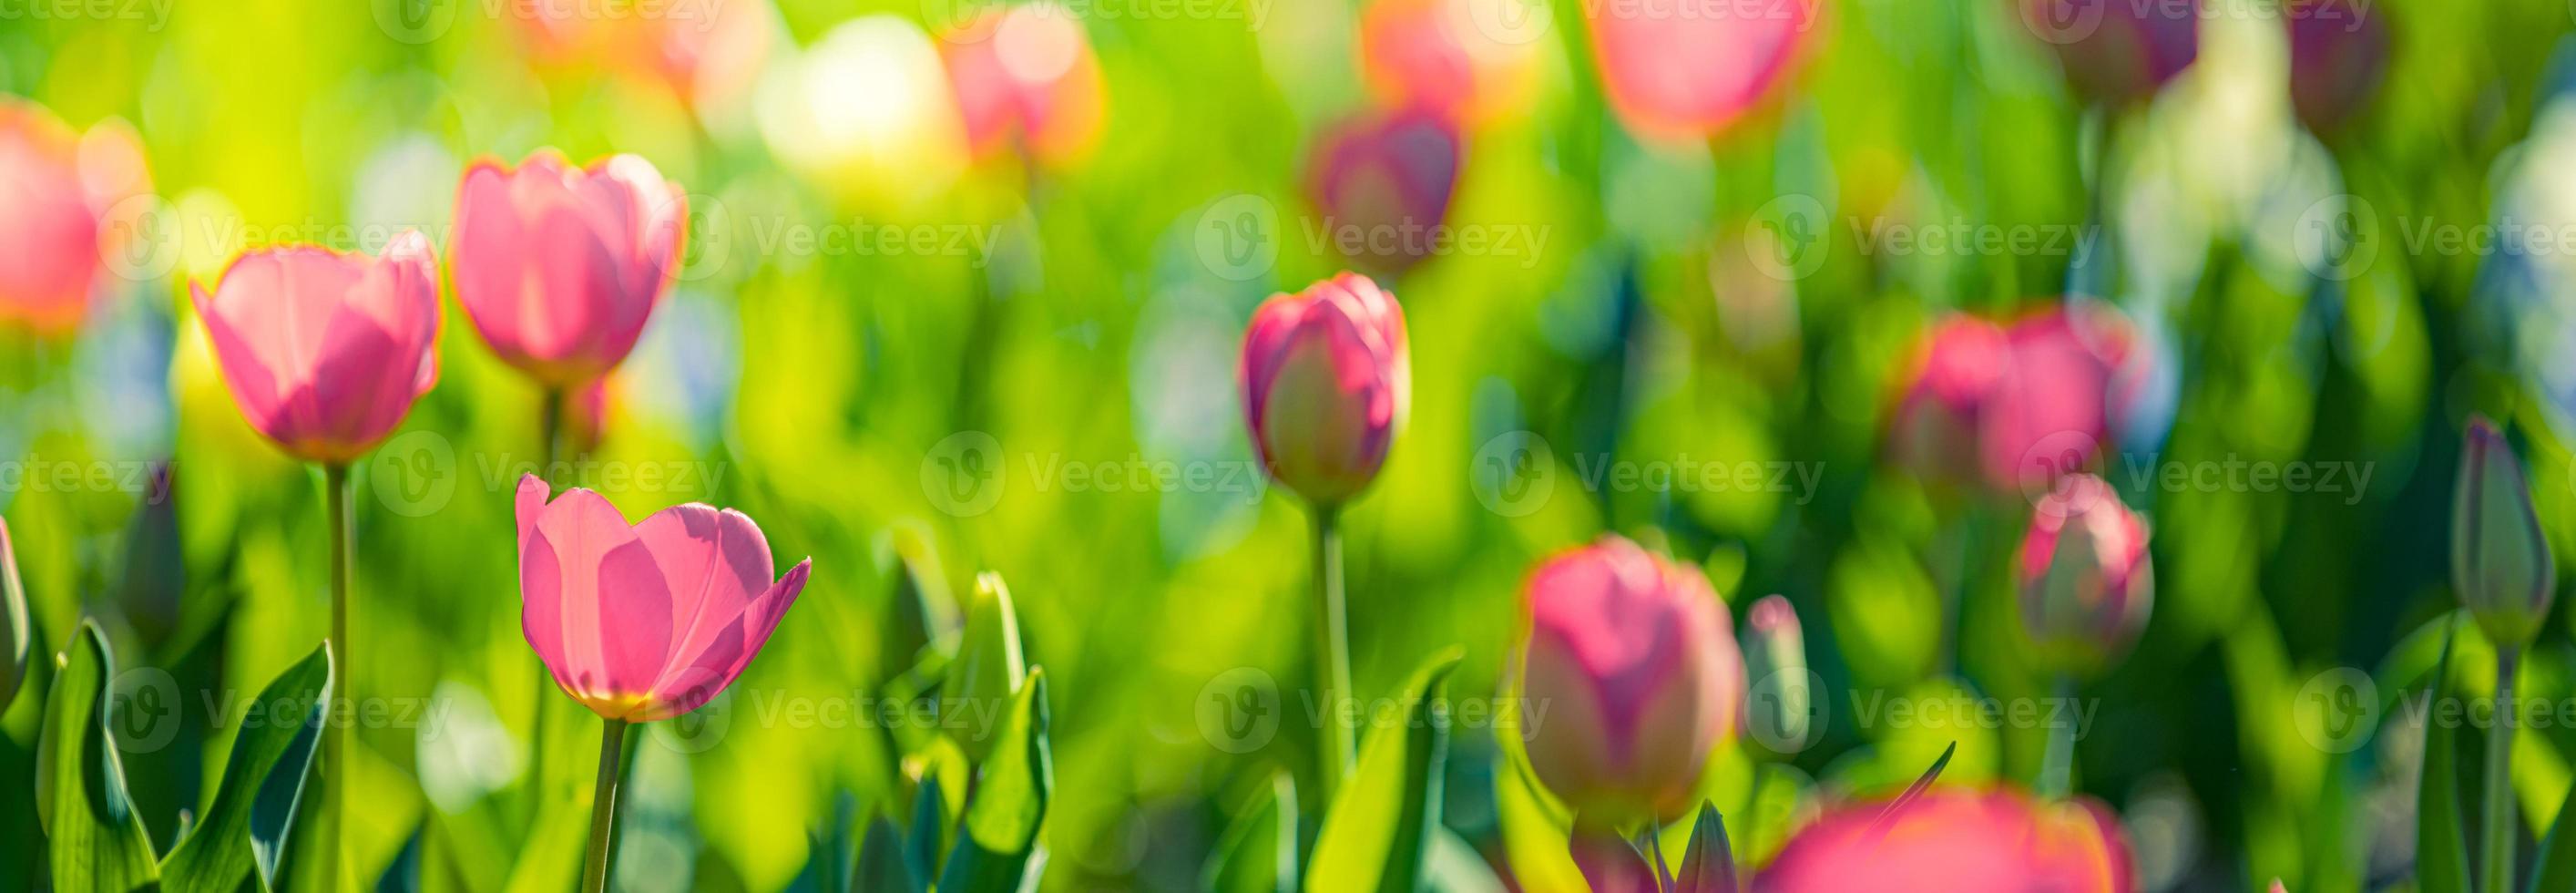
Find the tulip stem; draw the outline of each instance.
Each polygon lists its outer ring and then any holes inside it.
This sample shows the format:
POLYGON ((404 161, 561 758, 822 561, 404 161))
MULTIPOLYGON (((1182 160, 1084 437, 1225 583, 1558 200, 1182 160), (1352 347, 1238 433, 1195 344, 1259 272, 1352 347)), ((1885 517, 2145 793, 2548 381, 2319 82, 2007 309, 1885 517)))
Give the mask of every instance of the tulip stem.
POLYGON ((2067 708, 2075 696, 2076 688, 2071 679, 2062 674, 2058 677, 2055 687, 2060 699, 2059 708, 2051 712, 2059 718, 2049 724, 2040 777, 2035 792, 2045 798, 2062 798, 2071 793, 2075 724, 2062 718, 2071 714, 2067 708))
POLYGON ((618 719, 605 719, 603 726, 603 736, 593 803, 590 833, 582 890, 586 893, 601 893, 606 887, 609 873, 618 799, 622 795, 621 772, 624 739, 628 723, 618 719))
POLYGON ((2484 861, 2485 889, 2491 893, 2507 893, 2512 887, 2512 863, 2517 835, 2514 830, 2513 805, 2508 785, 2511 745, 2518 719, 2513 700, 2512 687, 2518 663, 2517 648, 2499 648, 2494 717, 2486 740, 2484 774, 2484 861))
MULTIPOLYGON (((330 635, 326 641, 332 666, 342 677, 342 692, 353 692, 354 667, 348 659, 348 601, 352 586, 353 532, 349 470, 345 464, 333 463, 324 468, 331 555, 331 594, 330 635)), ((321 844, 325 851, 324 868, 328 889, 341 890, 343 844, 353 727, 333 710, 326 711, 327 732, 324 738, 327 799, 321 844)))
MULTIPOLYGON (((539 806, 531 808, 541 810, 547 790, 546 762, 548 733, 547 708, 556 687, 550 671, 540 659, 535 661, 533 694, 530 723, 530 750, 527 773, 530 790, 536 793, 539 806)), ((559 483, 555 478, 555 465, 558 459, 565 405, 564 390, 546 386, 541 397, 540 426, 542 464, 537 468, 537 476, 548 483, 550 490, 559 483)))
POLYGON ((1316 695, 1324 724, 1318 757, 1321 802, 1330 803, 1339 781, 1355 762, 1353 732, 1345 720, 1339 699, 1351 691, 1341 554, 1336 508, 1319 506, 1312 509, 1313 584, 1316 591, 1314 620, 1316 695))

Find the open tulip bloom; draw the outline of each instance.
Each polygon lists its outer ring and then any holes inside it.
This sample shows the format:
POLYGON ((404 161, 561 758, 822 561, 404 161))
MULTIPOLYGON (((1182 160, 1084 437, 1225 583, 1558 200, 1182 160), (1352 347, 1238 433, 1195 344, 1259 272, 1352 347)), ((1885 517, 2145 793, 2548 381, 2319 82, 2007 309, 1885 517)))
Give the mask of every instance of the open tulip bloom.
POLYGON ((549 503, 550 485, 532 474, 521 480, 516 497, 524 633, 560 689, 606 720, 584 890, 599 891, 606 880, 606 833, 613 825, 622 737, 628 723, 667 719, 697 708, 729 686, 759 651, 808 580, 810 558, 776 579, 769 546, 757 525, 741 512, 692 503, 666 508, 631 526, 605 498, 590 490, 574 487, 549 503))

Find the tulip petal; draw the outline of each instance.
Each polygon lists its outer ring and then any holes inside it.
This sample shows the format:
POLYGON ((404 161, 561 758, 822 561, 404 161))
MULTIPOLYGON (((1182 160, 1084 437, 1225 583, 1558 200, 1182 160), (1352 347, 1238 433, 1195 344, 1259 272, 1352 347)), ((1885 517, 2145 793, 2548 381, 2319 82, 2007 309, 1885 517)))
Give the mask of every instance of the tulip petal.
POLYGON ((672 589, 673 664, 680 663, 705 650, 721 629, 773 584, 773 565, 769 548, 759 527, 743 513, 693 503, 665 509, 646 519, 636 530, 672 589))
POLYGON ((668 718, 696 709, 729 686, 756 656, 805 585, 810 574, 810 558, 795 566, 707 639, 707 647, 671 668, 654 686, 652 704, 636 718, 647 721, 668 718))

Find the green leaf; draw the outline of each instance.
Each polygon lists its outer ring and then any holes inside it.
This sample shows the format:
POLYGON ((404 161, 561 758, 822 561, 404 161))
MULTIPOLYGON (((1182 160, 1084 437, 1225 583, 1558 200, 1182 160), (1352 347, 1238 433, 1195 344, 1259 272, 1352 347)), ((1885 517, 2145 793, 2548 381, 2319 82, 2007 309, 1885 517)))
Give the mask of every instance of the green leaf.
POLYGON ((1048 729, 1050 720, 1043 671, 1032 667, 998 736, 994 736, 990 762, 978 765, 976 787, 966 806, 959 833, 934 886, 941 893, 982 893, 1033 888, 1032 857, 1052 791, 1052 767, 1048 729))
POLYGON ((1735 864, 1722 818, 1712 803, 1703 800, 1681 868, 1677 893, 1736 893, 1738 886, 1735 864))
POLYGON ((157 880, 156 861, 148 835, 127 794, 119 755, 109 737, 110 683, 114 666, 112 653, 96 623, 85 620, 67 652, 58 658, 59 671, 49 696, 38 750, 37 793, 39 816, 49 838, 55 887, 62 890, 121 891, 153 888, 157 880))
POLYGON ((852 879, 851 893, 923 893, 924 888, 900 833, 886 816, 880 813, 872 816, 859 849, 856 871, 852 879))
POLYGON ((950 721, 946 711, 965 710, 969 719, 984 714, 986 706, 1007 703, 1022 690, 1026 672, 1012 599, 999 574, 988 572, 978 576, 974 600, 955 661, 948 666, 938 706, 942 713, 940 726, 978 768, 1003 744, 994 730, 973 722, 950 721))
POLYGON ((1357 767, 1327 809, 1304 880, 1309 891, 1409 891, 1418 889, 1429 831, 1438 828, 1447 735, 1447 715, 1438 702, 1444 680, 1462 658, 1464 651, 1454 646, 1435 654, 1414 673, 1402 690, 1409 706, 1402 723, 1371 730, 1361 750, 1357 767))
POLYGON ((948 849, 949 821, 945 795, 937 774, 925 775, 916 791, 911 828, 903 854, 909 871, 915 877, 935 877, 940 869, 943 855, 948 849))
POLYGON ((2562 846, 2561 834, 2576 826, 2576 785, 2570 785, 2550 831, 2542 841, 2534 863, 2536 867, 2527 888, 2530 893, 2576 890, 2576 845, 2562 846))
POLYGON ((232 893, 255 870, 262 888, 271 885, 293 823, 307 773, 320 739, 336 676, 325 645, 272 680, 248 711, 231 751, 217 793, 203 820, 175 847, 163 864, 165 883, 173 893, 232 893), (288 726, 273 720, 300 712, 303 721, 288 726))
POLYGON ((23 587, 5 521, 0 521, 0 713, 5 713, 27 676, 30 656, 33 651, 33 632, 23 587))
MULTIPOLYGON (((2426 733, 2418 795, 2417 886, 2422 893, 2466 893, 2470 890, 2468 850, 2461 812, 2456 765, 2456 734, 2429 715, 2424 717, 2426 733)), ((2446 629, 2441 656, 2429 684, 2429 703, 2447 694, 2453 634, 2446 629)))
POLYGON ((1283 893, 1296 889, 1297 867, 1296 835, 1297 815, 1293 782, 1285 771, 1277 772, 1235 814, 1202 873, 1200 888, 1215 893, 1255 893, 1262 890, 1283 893))

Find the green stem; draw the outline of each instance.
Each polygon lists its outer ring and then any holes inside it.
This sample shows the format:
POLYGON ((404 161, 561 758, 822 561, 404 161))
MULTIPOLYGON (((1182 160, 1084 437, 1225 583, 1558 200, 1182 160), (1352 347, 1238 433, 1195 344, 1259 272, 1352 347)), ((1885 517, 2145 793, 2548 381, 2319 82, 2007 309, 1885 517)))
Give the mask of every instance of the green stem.
MULTIPOLYGON (((325 467, 326 502, 331 541, 331 609, 329 647, 331 661, 344 680, 353 680, 356 674, 348 658, 349 641, 348 611, 353 567, 353 520, 348 466, 334 463, 325 467)), ((353 727, 335 708, 327 712, 328 728, 324 740, 327 795, 323 839, 325 876, 331 890, 340 890, 343 871, 341 867, 347 799, 348 762, 353 752, 353 727)), ((343 691, 354 691, 354 685, 343 685, 343 691)))
POLYGON ((2499 650, 2494 720, 2487 735, 2484 772, 2484 865, 2485 889, 2490 893, 2508 893, 2512 886, 2512 862, 2517 834, 2514 829, 2513 808, 2508 783, 2511 744, 2518 718, 2513 705, 2512 686, 2518 663, 2518 650, 2508 647, 2499 650))
POLYGON ((582 888, 583 893, 600 893, 606 888, 609 874, 611 845, 616 821, 617 801, 622 792, 620 766, 623 754, 623 738, 628 725, 624 720, 606 719, 603 725, 603 736, 593 803, 589 841, 582 888))
POLYGON ((1353 731, 1345 721, 1339 700, 1351 691, 1340 543, 1337 528, 1337 509, 1317 506, 1311 511, 1313 556, 1314 620, 1316 693, 1324 722, 1323 741, 1319 749, 1319 793, 1324 803, 1329 803, 1340 779, 1355 764, 1353 731))
MULTIPOLYGON (((533 679, 534 684, 530 730, 529 789, 538 794, 538 803, 542 804, 545 796, 547 741, 550 736, 547 724, 549 703, 555 695, 555 683, 542 658, 536 658, 533 679)), ((547 388, 541 398, 540 430, 542 463, 536 473, 551 486, 556 484, 555 472, 562 432, 566 398, 563 389, 547 388)))
MULTIPOLYGON (((2050 722, 2040 778, 2034 792, 2045 798, 2055 799, 2064 797, 2071 793, 2074 742, 2076 729, 2073 721, 2062 720, 2050 722)), ((2054 688, 2061 699, 2070 700, 2075 696, 2076 687, 2070 678, 2061 673, 2054 688)), ((2072 711, 2060 709, 2051 712, 2058 717, 2068 716, 2072 711)))

